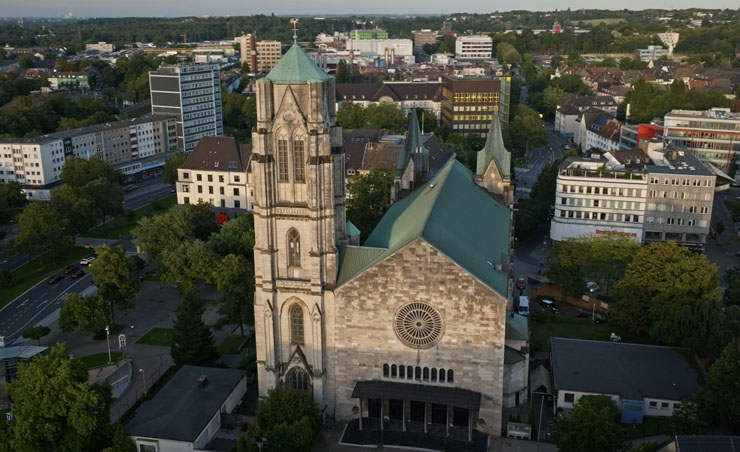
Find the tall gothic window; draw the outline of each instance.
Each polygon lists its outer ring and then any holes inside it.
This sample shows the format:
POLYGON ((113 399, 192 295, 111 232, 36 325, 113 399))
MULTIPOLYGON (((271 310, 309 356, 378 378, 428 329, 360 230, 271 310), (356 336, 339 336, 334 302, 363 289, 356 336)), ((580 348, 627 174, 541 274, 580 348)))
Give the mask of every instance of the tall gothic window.
POLYGON ((300 237, 298 231, 292 228, 288 233, 288 267, 301 267, 300 244, 300 237))
POLYGON ((304 344, 304 333, 303 310, 297 303, 291 307, 289 312, 290 322, 290 339, 292 344, 304 344))
POLYGON ((289 181, 289 171, 288 148, 288 141, 284 139, 277 139, 278 161, 278 181, 285 182, 289 181))
POLYGON ((305 146, 304 142, 302 138, 295 138, 293 142, 294 170, 294 177, 296 182, 305 182, 305 146))
POLYGON ((307 373, 303 370, 298 368, 294 368, 291 372, 290 377, 290 385, 292 389, 300 391, 309 391, 309 377, 307 373))

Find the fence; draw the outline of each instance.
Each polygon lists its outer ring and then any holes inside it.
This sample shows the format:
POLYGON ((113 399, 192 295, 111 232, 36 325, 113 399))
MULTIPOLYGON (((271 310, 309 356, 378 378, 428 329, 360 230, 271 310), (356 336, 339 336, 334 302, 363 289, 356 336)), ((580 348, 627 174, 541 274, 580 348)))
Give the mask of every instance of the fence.
POLYGON ((123 416, 129 410, 158 382, 162 375, 167 369, 163 369, 161 366, 144 372, 139 372, 132 366, 131 385, 127 391, 116 401, 111 409, 111 422, 115 422, 123 416))

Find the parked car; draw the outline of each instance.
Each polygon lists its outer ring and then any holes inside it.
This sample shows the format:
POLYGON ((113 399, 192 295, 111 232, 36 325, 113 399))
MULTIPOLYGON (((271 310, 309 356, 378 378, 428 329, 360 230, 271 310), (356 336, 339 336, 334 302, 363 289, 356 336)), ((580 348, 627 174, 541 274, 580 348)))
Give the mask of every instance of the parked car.
POLYGON ((81 277, 85 275, 85 271, 82 269, 78 269, 70 275, 71 278, 76 279, 81 277))
POLYGON ((588 292, 593 293, 598 292, 600 288, 595 282, 587 282, 586 287, 588 291, 588 292))
POLYGON ((79 264, 84 266, 88 266, 93 261, 97 258, 97 254, 94 253, 80 260, 79 264))
POLYGON ((67 274, 74 273, 77 269, 78 271, 78 267, 74 265, 69 265, 64 269, 64 273, 67 274))
POLYGON ((542 299, 541 301, 540 299, 540 305, 543 309, 548 310, 552 309, 551 308, 555 303, 551 300, 546 299, 542 299))
POLYGON ((517 289, 522 289, 522 290, 526 288, 526 282, 525 278, 521 277, 519 278, 518 279, 516 285, 517 289))
POLYGON ((53 284, 57 283, 63 279, 63 277, 64 276, 56 274, 58 275, 52 275, 52 276, 48 278, 47 283, 49 284, 53 284))
POLYGON ((552 313, 557 315, 561 314, 561 311, 558 305, 553 303, 550 307, 552 313))

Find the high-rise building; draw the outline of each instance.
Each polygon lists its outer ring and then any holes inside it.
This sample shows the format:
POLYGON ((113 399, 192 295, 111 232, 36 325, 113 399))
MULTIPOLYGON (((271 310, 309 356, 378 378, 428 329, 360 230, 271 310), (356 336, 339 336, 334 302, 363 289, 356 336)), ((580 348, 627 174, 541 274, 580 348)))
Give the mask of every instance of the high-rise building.
POLYGON ((425 45, 429 44, 433 45, 436 44, 437 36, 437 32, 430 29, 414 30, 413 32, 414 36, 414 50, 422 50, 425 45))
POLYGON ((152 113, 177 117, 177 137, 178 147, 186 152, 191 152, 200 138, 204 136, 214 136, 223 135, 222 110, 219 67, 217 64, 162 66, 156 71, 149 71, 152 113))
POLYGON ((245 34, 237 38, 240 46, 240 63, 248 63, 250 70, 254 72, 258 71, 256 40, 255 34, 245 34))
POLYGON ((487 35, 462 35, 457 37, 455 44, 455 55, 457 59, 464 60, 475 60, 492 59, 492 38, 487 35))
POLYGON ((280 41, 259 41, 256 43, 257 59, 257 70, 266 72, 271 70, 281 58, 281 54, 282 46, 280 41))
POLYGON ((721 108, 714 108, 706 111, 674 110, 664 116, 663 133, 665 144, 678 144, 694 151, 698 157, 732 173, 731 176, 735 176, 734 169, 740 162, 740 113, 732 113, 729 109, 721 108))
POLYGON ((510 76, 494 78, 471 78, 463 79, 443 78, 441 117, 442 124, 449 125, 455 132, 486 134, 491 124, 493 112, 498 112, 503 123, 508 122, 509 108, 510 76))

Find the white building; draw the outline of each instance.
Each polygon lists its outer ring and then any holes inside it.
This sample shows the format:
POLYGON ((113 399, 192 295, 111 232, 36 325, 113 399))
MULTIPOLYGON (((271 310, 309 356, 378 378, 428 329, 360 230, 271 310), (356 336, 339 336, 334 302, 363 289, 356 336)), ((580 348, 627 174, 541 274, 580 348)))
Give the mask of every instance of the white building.
POLYGON ((698 157, 715 165, 725 170, 729 170, 733 161, 736 165, 740 164, 740 113, 732 113, 729 109, 721 108, 714 108, 706 111, 673 110, 665 115, 663 136, 666 144, 675 144, 683 146, 695 152, 698 157))
POLYGON ((612 96, 570 96, 557 104, 555 114, 554 127, 554 131, 566 137, 573 138, 577 128, 577 120, 581 117, 582 113, 591 108, 602 110, 616 116, 618 104, 612 96))
POLYGON ((114 45, 111 43, 102 42, 98 42, 94 44, 85 44, 85 50, 90 51, 96 51, 102 53, 110 53, 114 51, 114 45))
POLYGON ((251 154, 251 146, 243 144, 238 145, 233 137, 220 137, 205 137, 201 139, 183 164, 178 170, 178 180, 176 186, 177 199, 178 205, 194 204, 200 202, 210 203, 217 215, 222 214, 232 218, 239 213, 252 210, 251 197, 251 186, 249 182, 249 169, 251 154))
POLYGON ((650 45, 645 49, 635 49, 635 55, 640 61, 647 62, 654 61, 664 57, 668 57, 669 51, 661 46, 659 45, 650 45))
POLYGON ((397 63, 404 64, 414 64, 415 60, 413 53, 413 42, 408 39, 351 39, 347 41, 346 48, 352 52, 360 51, 363 57, 376 57, 386 63, 386 65, 392 65, 397 63))
POLYGON ((251 68, 254 71, 266 72, 272 69, 277 63, 280 60, 282 52, 282 45, 280 41, 268 40, 264 40, 256 42, 257 64, 257 69, 251 68))
POLYGON ((574 143, 584 151, 594 150, 595 149, 605 152, 619 148, 620 129, 621 125, 612 115, 606 112, 594 109, 590 109, 582 114, 582 115, 577 121, 578 125, 574 138, 574 143))
POLYGON ((466 35, 464 36, 458 36, 455 45, 455 57, 460 60, 475 60, 492 59, 492 37, 485 35, 466 35))

